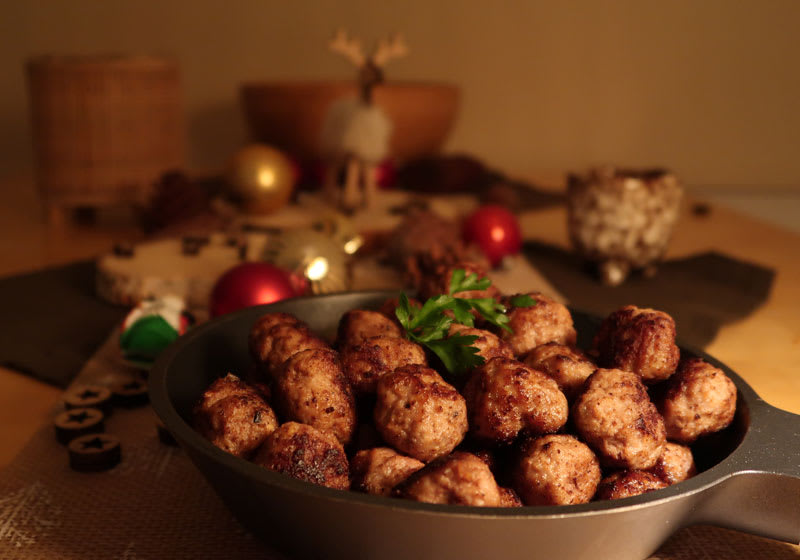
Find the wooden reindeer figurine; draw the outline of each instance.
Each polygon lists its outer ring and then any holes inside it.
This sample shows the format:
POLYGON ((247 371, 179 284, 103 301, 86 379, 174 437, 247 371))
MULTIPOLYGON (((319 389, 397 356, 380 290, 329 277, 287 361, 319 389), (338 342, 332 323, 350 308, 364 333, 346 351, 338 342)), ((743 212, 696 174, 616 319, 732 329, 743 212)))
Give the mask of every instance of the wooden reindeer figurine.
POLYGON ((339 30, 329 44, 330 50, 343 56, 358 68, 359 94, 357 98, 345 98, 334 103, 329 110, 323 126, 322 137, 323 148, 330 158, 330 164, 327 169, 324 188, 327 196, 344 210, 350 212, 359 207, 370 207, 373 203, 377 186, 377 166, 388 154, 392 123, 381 108, 373 103, 373 88, 384 81, 383 68, 389 60, 404 56, 408 51, 402 36, 398 34, 379 41, 373 53, 366 57, 358 39, 349 37, 344 30, 339 30), (338 180, 344 171, 344 185, 341 189, 338 180))

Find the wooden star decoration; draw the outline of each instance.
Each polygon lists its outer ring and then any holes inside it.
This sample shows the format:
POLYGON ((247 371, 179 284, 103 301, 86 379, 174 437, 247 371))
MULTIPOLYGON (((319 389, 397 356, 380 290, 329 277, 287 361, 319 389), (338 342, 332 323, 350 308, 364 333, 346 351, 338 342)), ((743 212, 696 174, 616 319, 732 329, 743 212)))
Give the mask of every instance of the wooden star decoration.
POLYGON ((98 392, 91 389, 85 389, 84 391, 77 395, 80 399, 88 399, 100 397, 98 392))
POLYGON ((98 436, 86 441, 81 442, 81 446, 83 450, 91 449, 95 449, 102 450, 109 442, 98 436))
POLYGON ((68 416, 68 422, 82 423, 86 422, 91 416, 84 410, 81 411, 76 413, 70 413, 68 416))

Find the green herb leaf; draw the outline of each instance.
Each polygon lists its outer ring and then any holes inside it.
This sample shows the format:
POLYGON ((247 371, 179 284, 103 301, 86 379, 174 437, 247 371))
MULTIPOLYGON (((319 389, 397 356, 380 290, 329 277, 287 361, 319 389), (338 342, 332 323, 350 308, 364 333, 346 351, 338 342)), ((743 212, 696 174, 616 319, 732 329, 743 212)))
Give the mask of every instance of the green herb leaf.
POLYGON ((450 373, 462 373, 467 371, 484 363, 484 358, 478 354, 478 348, 472 345, 478 337, 474 335, 455 335, 446 339, 430 341, 425 345, 437 355, 450 373))
MULTIPOLYGON (((486 290, 492 284, 488 278, 480 278, 474 273, 467 275, 464 269, 456 269, 452 274, 449 285, 449 294, 443 294, 430 298, 420 307, 412 307, 406 295, 401 292, 395 314, 403 328, 408 339, 423 345, 436 354, 450 373, 460 373, 481 365, 484 361, 473 344, 478 337, 473 335, 458 335, 448 336, 450 327, 454 322, 473 327, 476 313, 492 324, 507 331, 511 332, 505 306, 491 298, 462 298, 454 295, 463 292, 486 290)), ((519 299, 520 303, 536 303, 530 296, 516 296, 512 301, 519 299)))
POLYGON ((454 270, 450 280, 449 287, 449 292, 450 296, 460 290, 456 289, 463 283, 466 273, 465 270, 461 269, 454 270))
POLYGON ((505 315, 506 309, 502 304, 491 298, 474 298, 465 300, 488 322, 498 327, 511 332, 510 326, 508 326, 509 318, 505 315))
POLYGON ((419 328, 423 328, 431 325, 437 322, 442 311, 449 308, 452 304, 452 297, 443 295, 428 299, 418 311, 412 311, 410 314, 409 328, 413 330, 419 328))
POLYGON ((465 271, 462 269, 456 269, 451 277, 449 293, 451 296, 457 293, 468 291, 478 291, 487 289, 491 285, 491 281, 487 278, 480 278, 475 272, 467 276, 465 271))
POLYGON ((525 294, 520 294, 514 296, 510 298, 510 303, 512 307, 517 308, 522 308, 535 306, 538 302, 534 298, 529 295, 525 294))
POLYGON ((455 321, 462 324, 470 327, 474 327, 474 317, 472 313, 472 307, 467 300, 459 298, 455 298, 455 303, 452 310, 454 315, 455 321))
POLYGON ((398 305, 395 310, 395 314, 402 326, 407 329, 408 328, 410 311, 410 303, 405 293, 401 291, 399 298, 398 305))

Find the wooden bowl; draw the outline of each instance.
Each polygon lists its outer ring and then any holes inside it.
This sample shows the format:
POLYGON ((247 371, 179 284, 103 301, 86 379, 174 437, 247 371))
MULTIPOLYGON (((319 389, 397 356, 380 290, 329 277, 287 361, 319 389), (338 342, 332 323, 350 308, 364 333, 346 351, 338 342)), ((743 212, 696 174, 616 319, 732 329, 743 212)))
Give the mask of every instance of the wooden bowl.
MULTIPOLYGON (((246 122, 253 140, 270 144, 285 150, 301 160, 321 159, 320 136, 325 116, 332 103, 346 96, 356 96, 358 92, 355 83, 330 81, 306 82, 251 82, 243 84, 240 89, 240 96, 246 122)), ((384 110, 393 123, 393 131, 390 143, 390 155, 397 161, 406 161, 434 154, 440 151, 455 121, 459 105, 460 92, 456 85, 408 82, 379 85, 374 89, 374 102, 384 110)))

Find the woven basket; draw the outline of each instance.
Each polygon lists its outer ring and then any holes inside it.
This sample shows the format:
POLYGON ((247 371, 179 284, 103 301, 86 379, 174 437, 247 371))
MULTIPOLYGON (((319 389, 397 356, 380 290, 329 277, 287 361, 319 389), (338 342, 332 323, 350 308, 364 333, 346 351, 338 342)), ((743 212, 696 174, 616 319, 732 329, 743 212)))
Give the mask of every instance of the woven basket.
POLYGON ((34 145, 37 164, 37 182, 46 205, 65 207, 88 206, 93 207, 144 202, 155 180, 165 171, 182 167, 184 163, 185 141, 179 70, 175 61, 151 57, 104 57, 46 57, 29 60, 27 67, 34 145))

